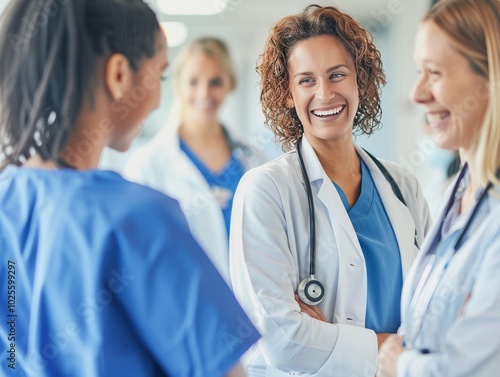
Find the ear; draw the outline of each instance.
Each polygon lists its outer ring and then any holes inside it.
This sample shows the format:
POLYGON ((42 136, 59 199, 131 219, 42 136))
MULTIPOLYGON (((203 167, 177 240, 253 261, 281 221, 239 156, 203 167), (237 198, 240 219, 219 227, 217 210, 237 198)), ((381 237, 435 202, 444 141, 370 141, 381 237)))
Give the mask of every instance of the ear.
POLYGON ((128 62, 128 60, 123 54, 115 53, 108 58, 104 68, 104 78, 106 89, 112 100, 117 101, 121 99, 128 90, 132 82, 132 70, 128 62))
POLYGON ((295 107, 293 99, 294 98, 290 95, 292 94, 289 94, 286 100, 286 107, 289 109, 291 109, 295 107))

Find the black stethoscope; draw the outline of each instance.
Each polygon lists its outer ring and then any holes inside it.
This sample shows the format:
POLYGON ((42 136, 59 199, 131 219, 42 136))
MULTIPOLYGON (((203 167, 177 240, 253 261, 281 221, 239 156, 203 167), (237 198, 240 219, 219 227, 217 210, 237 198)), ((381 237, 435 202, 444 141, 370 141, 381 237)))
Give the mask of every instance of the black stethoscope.
MULTIPOLYGON (((309 261, 309 276, 300 282, 297 293, 301 301, 309 305, 316 305, 320 303, 324 296, 324 286, 315 276, 315 256, 316 244, 315 213, 312 191, 310 183, 303 159, 301 149, 302 136, 297 142, 296 147, 301 170, 305 183, 308 201, 309 215, 309 228, 310 232, 309 249, 310 256, 309 261)), ((398 199, 406 206, 407 205, 401 192, 397 184, 384 166, 372 155, 365 150, 368 155, 374 162, 390 184, 393 192, 398 199)), ((415 229, 414 245, 419 248, 416 229, 415 229)))
MULTIPOLYGON (((467 162, 460 172, 458 177, 453 188, 452 194, 450 197, 444 210, 439 229, 431 245, 430 250, 435 250, 436 247, 441 238, 440 236, 444 222, 445 218, 455 202, 456 196, 460 185, 463 179, 468 168, 467 162)), ((465 225, 456 241, 454 245, 454 252, 457 252, 461 245, 463 239, 475 216, 480 205, 486 196, 488 191, 492 188, 492 183, 488 182, 487 186, 481 194, 472 210, 472 211, 465 225)), ((500 173, 500 168, 496 175, 498 176, 500 173)))
MULTIPOLYGON (((416 324, 411 321, 407 333, 408 342, 406 346, 411 347, 419 333, 422 326, 424 317, 423 313, 426 311, 431 299, 432 294, 427 294, 425 301, 421 303, 421 295, 436 261, 437 246, 442 239, 441 235, 444 222, 450 210, 455 203, 458 190, 468 168, 466 163, 458 176, 449 199, 442 215, 440 225, 432 242, 429 248, 431 255, 426 267, 423 272, 413 295, 410 305, 409 312, 415 318, 416 324), (417 311, 417 306, 421 306, 421 310, 417 311), (415 316, 416 313, 421 313, 415 316)), ((462 245, 462 241, 478 212, 478 210, 485 199, 488 192, 493 186, 491 182, 489 182, 477 200, 464 226, 460 232, 453 246, 453 255, 457 252, 462 245)), ((440 273, 432 280, 430 292, 435 290, 445 271, 448 263, 445 263, 440 273)), ((419 350, 423 353, 428 353, 428 350, 419 350)), ((500 168, 497 172, 497 178, 500 173, 500 168)))

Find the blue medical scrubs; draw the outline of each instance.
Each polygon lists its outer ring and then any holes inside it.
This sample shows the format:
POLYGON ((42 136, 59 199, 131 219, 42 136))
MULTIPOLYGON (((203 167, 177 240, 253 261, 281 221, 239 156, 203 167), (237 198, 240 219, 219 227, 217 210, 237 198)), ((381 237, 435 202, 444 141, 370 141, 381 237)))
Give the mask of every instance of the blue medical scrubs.
POLYGON ((224 376, 259 336, 227 286, 188 231, 188 226, 177 202, 154 190, 126 181, 118 174, 106 171, 43 170, 22 168, 12 168, 0 174, 0 248, 1 304, 0 341, 2 356, 0 376, 69 376, 76 377, 117 376, 224 376), (7 266, 15 266, 15 288, 13 305, 7 316, 7 266), (4 350, 15 349, 15 369, 9 368, 4 350), (16 324, 11 330, 8 319, 16 324), (10 332, 14 340, 7 340, 10 332))
POLYGON ((361 158, 362 179, 360 196, 351 208, 345 195, 340 187, 334 183, 354 228, 364 255, 367 273, 367 305, 365 327, 373 330, 377 333, 395 333, 400 325, 400 300, 403 281, 401 259, 398 243, 390 221, 368 168, 361 158))
POLYGON ((187 155, 203 176, 219 201, 224 219, 228 237, 229 237, 231 212, 234 194, 238 184, 245 171, 244 167, 240 161, 232 154, 230 159, 224 168, 216 172, 211 171, 198 157, 181 138, 180 141, 180 149, 187 155))

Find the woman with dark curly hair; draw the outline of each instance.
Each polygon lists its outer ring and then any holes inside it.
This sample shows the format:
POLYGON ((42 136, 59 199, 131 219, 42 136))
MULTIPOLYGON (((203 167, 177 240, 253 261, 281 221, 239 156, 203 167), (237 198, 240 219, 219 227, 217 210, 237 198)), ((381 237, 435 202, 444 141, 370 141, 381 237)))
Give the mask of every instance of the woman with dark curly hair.
POLYGON ((247 363, 250 376, 277 376, 293 374, 323 376, 374 376, 376 368, 379 344, 400 325, 399 305, 403 278, 415 257, 424 235, 430 224, 429 212, 416 179, 392 163, 379 161, 354 143, 353 133, 371 134, 380 124, 380 89, 385 82, 380 55, 367 31, 348 15, 332 7, 309 6, 303 13, 282 19, 272 28, 258 67, 261 78, 261 99, 267 123, 288 153, 245 174, 235 195, 230 238, 230 264, 232 284, 236 295, 264 336, 247 363))

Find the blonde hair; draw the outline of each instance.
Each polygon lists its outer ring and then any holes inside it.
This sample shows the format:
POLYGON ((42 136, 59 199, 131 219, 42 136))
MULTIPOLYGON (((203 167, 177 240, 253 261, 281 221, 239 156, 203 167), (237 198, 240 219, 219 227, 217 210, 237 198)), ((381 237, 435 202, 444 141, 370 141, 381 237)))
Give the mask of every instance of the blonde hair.
POLYGON ((441 0, 428 12, 423 21, 432 21, 448 36, 454 48, 469 61, 471 69, 486 80, 489 91, 489 103, 479 132, 473 141, 472 151, 476 156, 473 169, 483 186, 490 182, 496 185, 500 185, 500 180, 495 176, 500 165, 500 96, 497 88, 500 84, 500 0, 441 0))
MULTIPOLYGON (((176 92, 179 93, 180 75, 185 64, 193 54, 201 52, 207 56, 212 58, 222 66, 229 76, 231 86, 231 90, 234 90, 237 84, 237 79, 234 67, 226 44, 220 39, 212 37, 204 37, 192 41, 181 50, 175 61, 174 68, 174 83, 176 92)), ((176 103, 181 107, 177 110, 181 117, 183 112, 180 102, 176 103)))

